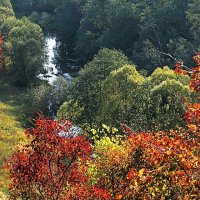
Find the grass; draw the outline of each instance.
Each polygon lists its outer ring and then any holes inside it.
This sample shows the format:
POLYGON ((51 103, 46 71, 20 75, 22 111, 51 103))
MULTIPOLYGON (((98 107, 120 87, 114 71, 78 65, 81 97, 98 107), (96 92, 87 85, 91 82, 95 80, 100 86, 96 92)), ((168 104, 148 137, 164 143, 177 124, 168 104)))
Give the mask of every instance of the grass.
POLYGON ((4 195, 8 195, 9 191, 8 189, 9 181, 8 175, 6 171, 2 169, 3 164, 5 163, 16 149, 16 148, 18 144, 26 142, 26 140, 23 133, 24 131, 24 125, 26 120, 24 114, 23 114, 25 110, 25 105, 23 105, 21 99, 23 98, 24 94, 25 91, 21 89, 17 88, 10 84, 9 79, 8 81, 8 76, 1 74, 0 75, 0 199, 4 199, 4 195))

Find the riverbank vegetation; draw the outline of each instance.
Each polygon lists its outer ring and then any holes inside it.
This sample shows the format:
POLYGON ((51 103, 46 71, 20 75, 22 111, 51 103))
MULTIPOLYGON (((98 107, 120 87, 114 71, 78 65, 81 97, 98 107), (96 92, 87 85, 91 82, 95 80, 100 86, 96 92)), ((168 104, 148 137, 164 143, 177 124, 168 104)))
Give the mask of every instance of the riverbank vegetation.
POLYGON ((64 69, 71 70, 69 63, 82 66, 93 59, 94 55, 102 48, 111 48, 120 49, 134 63, 138 66, 138 69, 146 70, 150 74, 157 66, 173 65, 174 60, 162 53, 169 53, 173 56, 184 60, 187 65, 192 63, 191 58, 194 49, 199 48, 200 42, 198 35, 199 31, 199 9, 198 0, 159 0, 153 1, 139 0, 119 0, 115 1, 107 0, 103 1, 97 0, 72 0, 46 1, 42 0, 32 1, 23 0, 19 1, 13 0, 12 3, 17 16, 27 16, 33 21, 41 25, 45 32, 50 32, 56 35, 59 42, 57 45, 58 57, 58 61, 57 65, 64 69))
POLYGON ((89 200, 175 199, 198 199, 199 191, 199 154, 200 108, 199 103, 200 67, 200 42, 199 38, 200 30, 199 4, 198 0, 103 0, 53 0, 49 1, 41 0, 0 0, 0 168, 0 198, 20 199, 89 200), (48 39, 52 37, 56 45, 51 50, 52 57, 48 59, 48 39))
MULTIPOLYGON (((3 165, 13 152, 17 151, 16 150, 17 145, 22 144, 26 142, 26 139, 23 133, 24 131, 26 121, 26 117, 24 115, 25 111, 25 107, 26 106, 22 105, 22 101, 21 99, 24 95, 26 91, 20 90, 22 89, 17 88, 10 84, 9 77, 4 74, 2 75, 1 73, 0 78, 0 153, 0 191, 5 193, 8 194, 8 187, 10 182, 8 178, 8 174, 2 169, 3 165)), ((1 195, 0 193, 0 198, 2 198, 1 195)))

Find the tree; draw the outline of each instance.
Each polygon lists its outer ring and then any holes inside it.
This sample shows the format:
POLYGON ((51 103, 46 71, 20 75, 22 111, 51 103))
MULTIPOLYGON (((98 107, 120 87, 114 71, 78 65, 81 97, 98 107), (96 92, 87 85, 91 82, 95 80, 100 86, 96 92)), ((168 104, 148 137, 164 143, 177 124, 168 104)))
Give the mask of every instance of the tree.
MULTIPOLYGON (((199 195, 199 163, 198 161, 199 147, 200 113, 199 98, 197 98, 197 102, 192 104, 188 104, 185 118, 189 128, 181 128, 175 132, 172 128, 169 132, 166 131, 142 133, 136 134, 128 127, 122 124, 122 128, 126 134, 125 139, 123 138, 118 130, 112 131, 112 129, 108 128, 113 135, 111 137, 93 130, 95 144, 94 151, 96 160, 92 167, 96 169, 93 181, 97 183, 105 183, 104 187, 111 191, 113 199, 166 199, 175 197, 179 199, 196 199, 199 195), (99 137, 99 135, 103 135, 103 137, 99 137)), ((193 58, 197 65, 190 70, 180 62, 176 63, 176 68, 175 72, 179 75, 185 75, 188 73, 190 76, 190 87, 192 91, 197 92, 197 96, 199 96, 199 76, 200 72, 199 68, 200 60, 200 53, 193 57, 193 58)), ((169 81, 170 79, 165 80, 169 81)))
POLYGON ((42 30, 39 26, 31 22, 25 17, 19 20, 15 18, 10 1, 1 1, 0 4, 0 31, 4 36, 5 42, 4 49, 4 53, 6 60, 6 67, 12 77, 13 82, 17 85, 24 86, 29 86, 35 83, 37 77, 36 77, 43 68, 44 56, 44 40, 42 30))
POLYGON ((146 116, 148 128, 144 130, 153 130, 155 129, 160 130, 164 130, 175 129, 180 126, 184 126, 185 122, 181 119, 183 119, 186 108, 184 104, 184 98, 186 97, 191 98, 191 93, 188 86, 189 84, 189 77, 181 75, 176 75, 173 70, 169 69, 169 67, 162 68, 157 68, 149 77, 145 79, 143 90, 145 90, 145 94, 147 95, 146 100, 146 107, 144 112, 146 116))
POLYGON ((33 113, 34 114, 39 113, 43 113, 45 116, 54 117, 56 114, 61 105, 65 102, 67 97, 68 97, 69 93, 68 88, 69 90, 68 82, 62 77, 57 77, 57 79, 55 80, 53 85, 51 86, 46 83, 42 83, 30 89, 27 96, 26 102, 29 106, 29 113, 33 113))
POLYGON ((59 119, 67 119, 72 121, 76 124, 78 124, 84 119, 80 118, 83 116, 81 116, 83 111, 83 107, 82 109, 77 102, 78 101, 76 101, 68 96, 67 101, 64 102, 60 107, 57 113, 58 120, 59 119))
POLYGON ((6 7, 10 9, 12 9, 12 6, 10 0, 0 0, 0 6, 2 7, 6 7))
POLYGON ((57 52, 55 57, 56 63, 63 71, 68 72, 73 72, 73 69, 69 66, 72 64, 77 64, 78 57, 76 57, 75 44, 77 32, 79 28, 81 20, 82 15, 81 8, 82 1, 72 0, 70 1, 63 1, 61 5, 57 7, 53 16, 53 24, 52 31, 56 34, 59 41, 57 45, 57 52))
POLYGON ((56 121, 45 118, 38 118, 35 123, 35 127, 31 129, 26 129, 26 134, 30 140, 29 144, 25 145, 14 154, 7 165, 10 171, 10 176, 12 180, 11 189, 11 198, 33 199, 68 200, 82 199, 81 200, 87 199, 90 200, 94 199, 101 200, 99 199, 107 200, 111 198, 107 191, 93 185, 90 185, 88 181, 87 168, 87 163, 91 158, 91 146, 89 141, 83 136, 70 136, 70 128, 73 126, 67 121, 56 121))
POLYGON ((155 68, 156 67, 161 66, 163 66, 163 64, 165 61, 162 54, 159 53, 156 46, 152 44, 149 39, 145 39, 147 40, 140 41, 136 41, 134 44, 134 48, 132 52, 132 58, 135 62, 139 64, 139 69, 146 70, 148 75, 152 73, 155 68), (152 67, 153 65, 154 67, 152 67))
POLYGON ((199 69, 200 61, 200 53, 196 53, 196 54, 197 55, 193 56, 193 60, 194 60, 197 66, 192 68, 191 69, 187 67, 181 62, 177 62, 175 72, 178 74, 182 74, 184 75, 189 74, 190 76, 190 86, 191 90, 195 92, 197 94, 196 101, 191 104, 192 103, 187 103, 187 110, 185 118, 186 118, 186 122, 189 124, 187 125, 189 129, 195 136, 198 135, 200 128, 200 120, 199 116, 200 112, 199 95, 200 89, 200 67, 199 69))
POLYGON ((12 8, 12 6, 9 0, 0 0, 0 25, 1 27, 4 21, 7 17, 11 17, 14 16, 14 12, 12 8))
POLYGON ((100 36, 102 32, 108 24, 108 13, 106 13, 105 8, 109 3, 109 0, 102 0, 104 1, 97 0, 91 1, 93 0, 88 0, 83 6, 83 18, 81 21, 80 27, 77 33, 78 39, 76 43, 76 49, 78 52, 79 58, 80 56, 82 63, 80 64, 84 64, 92 60, 93 56, 99 51, 100 47, 100 45, 98 39, 100 36))
MULTIPOLYGON (((199 193, 199 134, 200 129, 199 82, 199 76, 200 54, 196 54, 193 58, 197 65, 190 70, 180 62, 176 63, 176 69, 177 77, 188 74, 190 75, 190 87, 192 91, 196 92, 198 97, 195 103, 188 105, 186 116, 187 128, 182 127, 176 130, 145 132, 135 133, 128 126, 121 124, 121 130, 102 125, 103 129, 93 129, 90 131, 92 144, 88 141, 84 135, 74 135, 70 132, 71 124, 67 121, 58 121, 45 118, 38 118, 34 128, 27 129, 26 133, 29 137, 30 143, 20 148, 7 164, 12 179, 11 192, 13 198, 21 197, 25 199, 65 199, 69 200, 84 199, 93 200, 108 199, 112 200, 117 199, 170 199, 174 198, 181 199, 198 199, 199 193)), ((162 87, 169 93, 172 88, 170 84, 180 86, 173 77, 168 67, 163 70, 157 69, 157 75, 159 78, 158 82, 162 82, 162 87)), ((110 75, 125 75, 124 71, 137 75, 134 79, 139 76, 134 69, 129 66, 125 66, 116 70, 110 75)), ((155 87, 156 80, 152 76, 153 82, 155 87)), ((139 79, 138 82, 143 81, 139 79)))
POLYGON ((171 39, 167 45, 169 53, 172 55, 177 59, 181 61, 182 61, 189 66, 194 64, 190 57, 192 57, 194 53, 194 49, 197 45, 192 43, 186 39, 182 37, 180 37, 176 39, 171 39))
POLYGON ((105 30, 101 35, 99 39, 100 46, 106 47, 109 48, 115 48, 115 49, 123 51, 125 55, 131 57, 132 55, 132 50, 135 42, 138 41, 139 37, 139 22, 138 9, 136 5, 130 1, 123 1, 119 0, 121 1, 109 1, 108 5, 107 5, 105 10, 106 10, 108 16, 107 19, 109 23, 109 27, 105 27, 105 30))
POLYGON ((200 18, 198 12, 199 14, 200 8, 198 0, 189 0, 188 7, 186 14, 187 20, 190 25, 190 35, 192 38, 194 46, 194 48, 199 48, 200 42, 198 35, 199 35, 200 31, 199 24, 200 26, 200 18))
MULTIPOLYGON (((188 41, 192 42, 188 36, 189 28, 186 22, 186 13, 188 2, 187 0, 166 0, 168 1, 163 0, 147 1, 141 0, 136 3, 139 10, 140 16, 140 23, 139 28, 140 26, 139 35, 140 35, 139 40, 135 42, 133 50, 133 59, 136 64, 143 68, 145 67, 151 73, 157 66, 171 65, 173 61, 163 54, 158 52, 168 52, 169 50, 167 45, 171 39, 175 40, 181 37, 188 41)), ((188 49, 191 50, 191 47, 188 49)))
POLYGON ((29 86, 35 82, 39 73, 43 69, 44 53, 43 49, 44 45, 44 41, 43 34, 41 28, 37 25, 30 22, 27 18, 24 18, 20 20, 14 19, 17 21, 16 26, 12 27, 9 31, 8 37, 6 41, 6 51, 10 61, 8 64, 8 67, 13 78, 13 83, 14 81, 17 85, 24 86, 29 86))
POLYGON ((4 53, 3 46, 4 40, 2 35, 0 32, 0 71, 2 71, 5 63, 4 57, 4 53))
POLYGON ((117 126, 119 122, 131 126, 134 130, 138 130, 141 126, 140 123, 143 123, 141 118, 143 115, 142 111, 144 106, 145 100, 144 102, 142 91, 142 85, 144 81, 144 77, 139 74, 134 66, 130 65, 126 65, 116 70, 113 70, 110 74, 106 79, 103 85, 104 97, 104 102, 100 106, 99 115, 103 123, 109 124, 113 126, 117 126))
POLYGON ((184 99, 190 97, 190 91, 188 86, 185 86, 179 82, 174 80, 168 80, 164 81, 160 84, 154 87, 150 92, 150 103, 148 113, 149 124, 151 124, 151 130, 154 129, 163 130, 176 129, 181 126, 181 127, 185 127, 185 122, 182 120, 184 116, 186 109, 184 103, 184 99))
POLYGON ((21 18, 20 17, 32 15, 30 14, 35 11, 39 13, 46 12, 46 13, 50 13, 52 14, 55 10, 55 9, 61 5, 64 1, 60 0, 55 1, 51 0, 45 1, 47 0, 11 0, 13 7, 14 10, 17 16, 17 17, 21 18))
POLYGON ((112 194, 112 199, 165 199, 177 197, 181 199, 188 198, 194 199, 198 197, 198 170, 199 166, 198 161, 198 134, 195 134, 196 141, 186 130, 172 131, 168 132, 162 131, 153 133, 149 132, 133 133, 129 127, 122 125, 123 135, 121 135, 121 131, 119 130, 104 126, 104 131, 98 130, 93 130, 94 148, 94 162, 90 164, 90 170, 93 174, 92 178, 92 182, 105 188, 112 194), (106 133, 112 133, 109 135, 106 133))
POLYGON ((83 17, 81 21, 80 27, 77 33, 76 49, 78 53, 78 57, 80 57, 82 62, 81 64, 91 60, 94 55, 98 52, 100 48, 114 48, 118 50, 122 50, 126 55, 130 56, 132 51, 131 51, 133 44, 139 37, 138 30, 139 20, 137 10, 137 8, 134 3, 128 1, 120 0, 116 1, 106 0, 102 1, 98 0, 88 0, 83 6, 83 17))
POLYGON ((32 113, 34 115, 38 113, 42 113, 46 116, 51 116, 51 114, 52 114, 50 109, 51 103, 50 105, 51 90, 51 86, 45 83, 42 83, 35 87, 32 87, 28 92, 26 98, 26 102, 25 102, 28 106, 29 111, 28 112, 28 113, 32 113))
POLYGON ((128 59, 123 53, 119 51, 106 49, 101 49, 94 59, 85 66, 80 72, 79 77, 75 79, 74 84, 72 88, 72 96, 78 103, 81 108, 83 108, 82 117, 85 121, 80 123, 87 123, 92 127, 94 123, 101 123, 99 117, 97 114, 100 107, 104 103, 103 88, 103 83, 112 71, 121 67, 129 63, 128 59))
POLYGON ((160 84, 168 79, 170 80, 174 80, 179 82, 185 86, 188 86, 189 84, 190 79, 189 76, 183 76, 182 74, 178 74, 174 73, 174 70, 171 70, 169 67, 165 66, 163 68, 157 67, 159 68, 156 68, 149 78, 146 79, 146 84, 149 85, 151 86, 149 87, 155 87, 155 86, 160 84))

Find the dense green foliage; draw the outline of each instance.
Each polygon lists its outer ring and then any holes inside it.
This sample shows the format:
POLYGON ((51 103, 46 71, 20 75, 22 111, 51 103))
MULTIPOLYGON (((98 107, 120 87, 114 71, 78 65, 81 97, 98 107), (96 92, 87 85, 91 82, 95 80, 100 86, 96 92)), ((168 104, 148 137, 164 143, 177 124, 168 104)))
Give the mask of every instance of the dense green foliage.
POLYGON ((25 102, 28 106, 29 104, 29 109, 28 113, 33 113, 33 117, 35 117, 38 113, 42 113, 46 116, 50 117, 55 116, 57 111, 67 98, 69 94, 68 88, 68 84, 64 78, 60 77, 55 81, 53 86, 49 85, 46 83, 41 83, 30 89, 29 90, 26 96, 26 100, 25 102))
POLYGON ((104 102, 103 87, 103 83, 104 81, 110 73, 110 72, 123 66, 124 65, 129 63, 128 58, 124 56, 121 52, 116 51, 107 49, 102 49, 94 58, 91 62, 86 65, 84 69, 80 71, 79 77, 74 81, 74 84, 72 89, 72 93, 73 99, 74 99, 79 102, 79 106, 83 108, 82 119, 91 126, 92 126, 93 122, 101 120, 98 115, 99 110, 104 102))
POLYGON ((157 68, 149 77, 143 77, 130 62, 124 54, 115 50, 103 49, 80 71, 79 76, 75 79, 70 86, 69 95, 65 103, 58 112, 58 116, 62 118, 66 117, 81 125, 87 125, 93 128, 102 124, 108 124, 112 126, 118 126, 121 122, 131 127, 135 131, 159 129, 157 130, 169 129, 184 125, 182 118, 185 112, 184 101, 184 97, 189 97, 191 93, 188 86, 189 80, 187 76, 177 75, 167 67, 162 68, 157 68))
POLYGON ((113 125, 120 122, 129 125, 135 126, 136 129, 136 123, 138 128, 142 125, 139 124, 143 122, 140 116, 141 116, 142 109, 144 105, 144 101, 143 99, 144 95, 142 93, 142 85, 145 79, 138 73, 134 66, 130 65, 126 65, 116 70, 112 71, 103 84, 104 103, 101 105, 99 114, 104 124, 109 122, 113 125))
POLYGON ((152 0, 148 1, 144 0, 103 0, 72 0, 54 1, 34 0, 30 1, 26 0, 12 0, 13 6, 18 16, 27 15, 32 20, 40 24, 45 31, 55 33, 59 42, 57 48, 58 53, 57 60, 57 65, 68 71, 72 70, 69 64, 78 64, 82 66, 89 61, 91 61, 93 57, 102 47, 113 48, 123 51, 140 69, 145 69, 151 73, 156 67, 166 65, 171 65, 174 61, 161 52, 169 53, 178 59, 182 59, 189 65, 191 61, 191 56, 193 53, 193 49, 198 49, 200 44, 199 36, 199 23, 200 19, 198 14, 200 10, 198 0, 152 0))
POLYGON ((7 12, 1 12, 2 17, 0 23, 0 31, 4 37, 5 41, 4 42, 4 46, 5 56, 7 61, 6 63, 6 67, 12 77, 15 84, 22 86, 29 86, 36 81, 36 75, 42 70, 44 58, 44 40, 42 30, 39 26, 31 22, 26 18, 16 19, 10 3, 6 1, 7 2, 0 2, 0 8, 4 9, 7 12))
POLYGON ((12 8, 12 6, 10 2, 10 0, 1 0, 0 3, 0 26, 1 26, 5 18, 14 16, 14 12, 12 8))
POLYGON ((107 0, 103 1, 97 0, 87 0, 83 1, 77 0, 49 1, 39 0, 11 1, 13 6, 7 1, 2 1, 0 5, 4 9, 8 9, 13 12, 5 14, 0 26, 0 30, 4 38, 4 53, 6 60, 6 67, 15 83, 24 86, 35 86, 29 90, 26 100, 30 108, 30 112, 42 112, 49 116, 54 116, 57 111, 60 118, 67 117, 79 125, 84 125, 92 127, 100 125, 104 123, 117 126, 122 122, 137 131, 143 130, 168 129, 184 125, 182 120, 185 110, 183 103, 183 97, 190 97, 187 77, 176 75, 167 67, 162 69, 156 67, 173 63, 168 53, 187 62, 191 56, 193 49, 199 47, 198 34, 198 10, 197 1, 180 1, 170 0, 164 1, 160 0, 152 1, 121 0, 115 1, 107 0), (46 34, 56 34, 57 40, 55 64, 63 69, 77 64, 83 68, 75 79, 69 84, 60 79, 52 86, 45 84, 37 84, 37 74, 42 71, 44 59, 44 40, 41 28, 30 21, 35 22, 41 26, 46 34), (17 17, 23 17, 19 20, 14 16, 13 7, 17 17))

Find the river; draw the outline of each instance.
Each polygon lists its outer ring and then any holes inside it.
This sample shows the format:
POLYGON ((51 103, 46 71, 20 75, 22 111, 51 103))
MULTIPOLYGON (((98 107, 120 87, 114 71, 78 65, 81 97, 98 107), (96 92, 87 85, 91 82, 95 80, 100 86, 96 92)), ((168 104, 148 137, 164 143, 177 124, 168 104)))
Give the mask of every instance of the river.
MULTIPOLYGON (((54 65, 55 52, 56 42, 56 38, 54 37, 46 37, 45 41, 46 43, 47 50, 47 54, 48 58, 46 63, 44 64, 44 68, 46 72, 45 74, 39 74, 38 77, 41 80, 47 81, 49 85, 54 86, 55 86, 54 82, 57 80, 58 76, 62 76, 66 79, 65 80, 70 82, 73 78, 69 73, 61 73, 63 72, 59 69, 57 69, 55 63, 54 65)), ((65 132, 61 132, 58 134, 62 137, 69 137, 73 136, 74 137, 78 135, 81 131, 81 130, 82 129, 77 126, 73 125, 70 129, 68 133, 65 132)), ((51 109, 52 103, 50 100, 49 102, 48 108, 51 113, 51 109)), ((52 118, 56 117, 55 116, 53 112, 52 114, 52 118)))
POLYGON ((73 79, 71 75, 68 73, 61 73, 63 72, 59 69, 57 69, 56 65, 54 63, 55 54, 56 42, 56 37, 46 37, 45 39, 47 54, 48 58, 46 63, 44 64, 44 68, 46 72, 45 74, 40 73, 37 77, 41 80, 47 81, 52 86, 57 79, 59 75, 64 77, 67 81, 71 81, 73 79))

